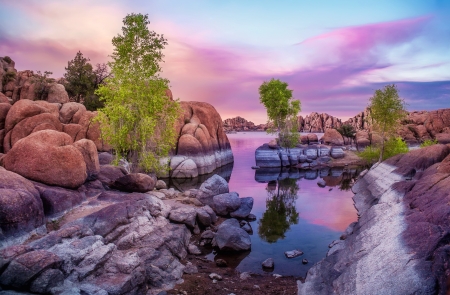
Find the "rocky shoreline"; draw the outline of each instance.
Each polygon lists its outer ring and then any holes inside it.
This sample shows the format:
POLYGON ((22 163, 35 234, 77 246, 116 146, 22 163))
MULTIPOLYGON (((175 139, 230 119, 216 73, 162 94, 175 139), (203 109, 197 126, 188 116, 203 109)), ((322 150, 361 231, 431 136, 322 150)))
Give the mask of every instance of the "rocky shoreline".
POLYGON ((448 294, 450 275, 450 247, 449 243, 450 223, 450 148, 445 145, 435 145, 424 149, 416 150, 403 155, 396 156, 372 168, 353 185, 355 206, 358 210, 359 220, 349 226, 340 239, 331 243, 327 257, 315 265, 309 270, 304 283, 298 282, 298 294, 448 294))

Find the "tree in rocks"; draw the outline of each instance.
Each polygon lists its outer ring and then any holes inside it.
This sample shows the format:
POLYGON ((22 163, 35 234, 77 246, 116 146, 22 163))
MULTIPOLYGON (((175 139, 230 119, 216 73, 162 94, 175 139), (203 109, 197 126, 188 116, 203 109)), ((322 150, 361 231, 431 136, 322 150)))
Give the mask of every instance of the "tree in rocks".
POLYGON ((123 20, 122 33, 112 39, 114 50, 111 56, 112 61, 108 63, 112 74, 96 92, 104 103, 104 107, 99 112, 98 118, 101 122, 102 132, 112 147, 118 159, 125 158, 132 163, 132 171, 159 172, 168 168, 167 165, 162 164, 161 159, 168 156, 169 151, 175 146, 177 138, 174 125, 178 117, 180 107, 177 101, 172 100, 167 96, 166 91, 169 87, 169 80, 160 77, 161 65, 164 56, 162 52, 168 41, 162 36, 148 29, 149 22, 148 15, 136 14, 132 13, 126 16, 123 20))
POLYGON ((275 129, 269 129, 269 132, 278 132, 278 141, 280 146, 288 148, 293 147, 298 143, 298 137, 297 115, 301 108, 300 100, 293 100, 292 95, 293 91, 287 88, 288 84, 277 79, 272 79, 269 81, 265 81, 259 88, 260 101, 265 107, 267 111, 268 121, 268 125, 273 127, 275 129))
POLYGON ((384 156, 386 139, 392 136, 400 123, 406 116, 405 104, 404 100, 400 98, 395 84, 387 85, 381 90, 376 90, 374 94, 370 99, 369 109, 370 111, 370 118, 373 130, 379 132, 381 137, 380 153, 378 162, 382 161, 384 156))

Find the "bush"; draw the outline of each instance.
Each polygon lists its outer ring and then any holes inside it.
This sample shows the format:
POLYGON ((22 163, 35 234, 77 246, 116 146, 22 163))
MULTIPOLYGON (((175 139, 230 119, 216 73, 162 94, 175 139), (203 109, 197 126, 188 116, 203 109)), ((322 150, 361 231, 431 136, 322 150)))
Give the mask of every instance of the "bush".
POLYGON ((432 140, 431 139, 429 140, 425 140, 420 146, 421 148, 429 146, 436 144, 438 144, 438 141, 436 139, 432 140))
POLYGON ((8 64, 11 63, 12 59, 8 56, 4 56, 6 57, 3 57, 3 60, 7 62, 8 64))
POLYGON ((15 71, 7 71, 4 76, 4 82, 5 84, 9 82, 14 80, 15 79, 17 75, 15 71))
MULTIPOLYGON (((387 159, 398 154, 403 154, 408 152, 408 147, 406 143, 399 137, 393 137, 385 142, 385 148, 383 156, 383 160, 387 159)), ((359 156, 365 160, 369 165, 379 160, 381 149, 380 147, 369 146, 363 151, 358 153, 359 156)))

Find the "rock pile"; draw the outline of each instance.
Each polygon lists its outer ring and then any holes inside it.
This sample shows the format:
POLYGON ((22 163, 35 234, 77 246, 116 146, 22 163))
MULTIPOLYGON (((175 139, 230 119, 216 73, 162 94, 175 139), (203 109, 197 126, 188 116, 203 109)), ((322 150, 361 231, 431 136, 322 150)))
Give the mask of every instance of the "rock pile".
POLYGON ((334 128, 339 128, 342 124, 340 119, 325 113, 318 114, 317 112, 313 112, 304 118, 301 116, 297 116, 298 126, 298 131, 301 132, 324 133, 327 129, 334 128))
POLYGON ((238 116, 234 118, 230 118, 223 121, 224 129, 226 133, 232 132, 251 131, 264 131, 268 128, 266 124, 262 124, 256 125, 252 122, 245 119, 239 116, 238 116))

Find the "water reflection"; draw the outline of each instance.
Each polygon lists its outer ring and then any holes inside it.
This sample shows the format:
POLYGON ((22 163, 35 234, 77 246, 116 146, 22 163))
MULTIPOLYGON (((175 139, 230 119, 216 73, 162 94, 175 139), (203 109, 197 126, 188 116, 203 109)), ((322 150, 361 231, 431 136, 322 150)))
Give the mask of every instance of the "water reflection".
POLYGON ((296 201, 298 197, 297 192, 298 194, 299 187, 295 179, 290 178, 286 178, 278 181, 273 181, 269 182, 266 189, 268 196, 266 203, 267 210, 264 212, 261 218, 258 222, 259 226, 258 233, 261 239, 270 243, 274 243, 279 239, 284 239, 286 231, 290 230, 290 226, 298 223, 299 215, 296 209, 296 201))

